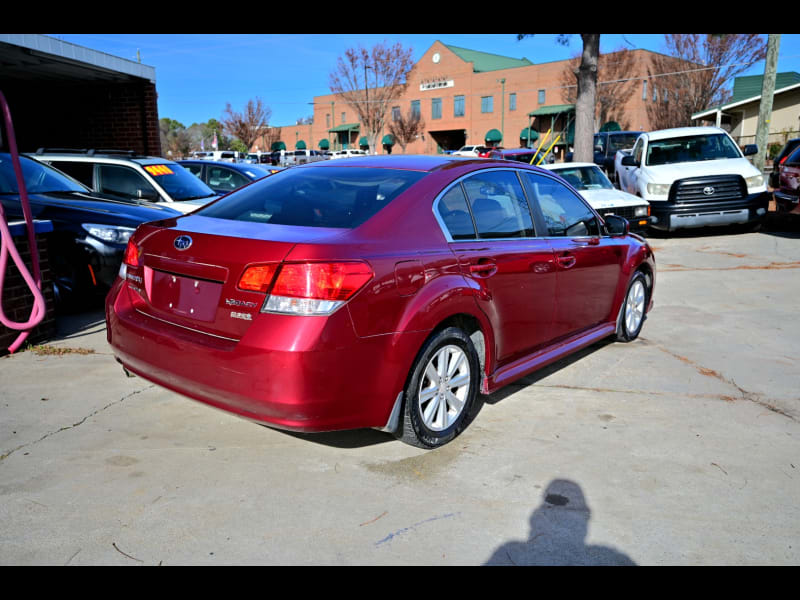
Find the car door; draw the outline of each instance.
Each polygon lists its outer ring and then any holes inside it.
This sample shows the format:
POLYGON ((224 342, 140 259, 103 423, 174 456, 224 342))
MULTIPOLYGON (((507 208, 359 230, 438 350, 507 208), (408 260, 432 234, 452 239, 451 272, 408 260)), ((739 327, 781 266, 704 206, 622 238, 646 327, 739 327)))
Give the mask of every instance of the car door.
POLYGON ((96 191, 121 200, 146 200, 155 202, 164 201, 157 190, 140 174, 132 168, 120 165, 100 164, 97 168, 97 174, 96 191))
POLYGON ((545 240, 536 238, 528 202, 516 171, 511 169, 499 169, 478 172, 460 180, 441 196, 436 208, 439 220, 447 230, 450 247, 458 259, 462 275, 475 283, 476 301, 491 323, 495 339, 494 355, 501 366, 524 356, 547 344, 550 339, 556 288, 556 277, 553 251, 545 240))
POLYGON ((555 340, 575 334, 608 321, 612 318, 613 301, 623 266, 625 240, 603 235, 599 218, 581 196, 553 177, 535 173, 525 173, 533 199, 533 206, 537 219, 541 218, 547 230, 547 239, 554 252, 557 276, 556 306, 551 337, 555 340))

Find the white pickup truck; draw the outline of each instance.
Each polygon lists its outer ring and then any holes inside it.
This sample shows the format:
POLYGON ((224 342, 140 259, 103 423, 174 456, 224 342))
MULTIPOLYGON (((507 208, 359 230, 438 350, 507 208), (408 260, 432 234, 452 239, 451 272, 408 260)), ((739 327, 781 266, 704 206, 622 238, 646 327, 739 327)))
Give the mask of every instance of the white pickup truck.
POLYGON ((744 223, 759 224, 766 214, 769 201, 764 175, 744 157, 758 153, 755 145, 745 146, 744 154, 724 130, 712 127, 688 127, 642 133, 631 151, 621 150, 616 153, 615 163, 620 189, 648 201, 651 208, 651 227, 668 231, 685 228, 744 223))

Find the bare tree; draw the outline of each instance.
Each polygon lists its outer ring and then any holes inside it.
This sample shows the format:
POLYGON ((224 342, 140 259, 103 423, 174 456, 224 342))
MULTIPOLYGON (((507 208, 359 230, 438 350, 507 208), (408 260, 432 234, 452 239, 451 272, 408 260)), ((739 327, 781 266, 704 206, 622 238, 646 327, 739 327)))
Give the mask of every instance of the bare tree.
POLYGON ((252 147, 256 140, 261 134, 263 128, 267 127, 271 114, 271 109, 265 106, 260 98, 248 101, 242 113, 233 110, 230 103, 226 103, 226 108, 221 120, 224 130, 244 143, 248 149, 252 147))
POLYGON ((713 106, 724 104, 731 98, 731 92, 726 88, 732 79, 766 56, 766 41, 760 34, 666 34, 665 39, 668 55, 653 55, 648 72, 650 85, 656 87, 657 102, 648 103, 647 110, 651 128, 656 129, 692 125, 691 115, 713 106))
MULTIPOLYGON (((596 117, 595 129, 600 126, 610 121, 618 122, 624 130, 630 126, 625 115, 625 106, 631 97, 636 88, 636 80, 630 79, 630 75, 635 63, 635 58, 632 51, 623 48, 610 53, 603 54, 598 57, 598 64, 596 104, 595 113, 596 117)), ((575 57, 566 65, 561 77, 562 90, 562 98, 565 103, 574 104, 577 96, 576 73, 580 57, 575 57)))
MULTIPOLYGON (((597 80, 600 34, 581 34, 583 45, 580 62, 575 74, 577 82, 577 90, 575 106, 575 123, 574 160, 580 162, 592 162, 594 154, 593 144, 597 80)), ((558 34, 557 43, 564 45, 569 45, 569 34, 558 34)), ((516 38, 520 39, 534 34, 518 34, 516 38)))
POLYGON ((392 103, 403 94, 406 88, 408 76, 414 65, 411 48, 405 48, 400 44, 388 45, 384 43, 375 45, 368 51, 362 47, 346 50, 343 57, 339 57, 336 70, 330 75, 330 91, 342 97, 346 103, 356 111, 364 134, 368 140, 370 152, 374 153, 385 124, 392 103))
POLYGON ((404 154, 408 144, 412 143, 424 130, 425 123, 420 114, 409 109, 405 115, 401 114, 395 119, 391 120, 388 125, 388 130, 395 140, 401 147, 404 154))

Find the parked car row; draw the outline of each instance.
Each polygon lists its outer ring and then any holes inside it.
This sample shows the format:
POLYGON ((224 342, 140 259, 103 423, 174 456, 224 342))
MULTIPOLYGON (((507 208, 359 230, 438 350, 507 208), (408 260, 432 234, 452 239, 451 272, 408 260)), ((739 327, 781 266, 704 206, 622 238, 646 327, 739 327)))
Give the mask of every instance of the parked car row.
MULTIPOLYGON (((129 237, 141 223, 173 217, 193 211, 233 190, 282 170, 282 167, 204 160, 176 162, 126 151, 49 149, 41 148, 36 153, 21 156, 25 185, 29 195, 34 218, 51 220, 54 229, 49 238, 56 306, 59 312, 82 308, 87 301, 105 296, 114 280, 122 262, 123 253, 129 237)), ((0 198, 8 218, 22 218, 17 181, 11 167, 10 154, 0 154, 0 198)))

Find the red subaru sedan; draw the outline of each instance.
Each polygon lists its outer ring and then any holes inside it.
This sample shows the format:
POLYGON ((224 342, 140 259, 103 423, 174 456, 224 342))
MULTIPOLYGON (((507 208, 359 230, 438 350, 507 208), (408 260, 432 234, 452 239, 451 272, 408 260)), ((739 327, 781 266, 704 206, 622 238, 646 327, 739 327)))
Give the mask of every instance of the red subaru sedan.
POLYGON ((625 220, 611 215, 605 222, 573 189, 555 174, 521 163, 460 157, 378 156, 316 163, 289 169, 248 185, 193 213, 140 226, 131 238, 119 276, 106 301, 108 340, 124 369, 194 399, 269 426, 307 432, 362 428, 380 428, 417 447, 434 448, 454 439, 474 417, 482 396, 606 336, 629 342, 637 337, 653 301, 655 257, 644 239, 628 233, 625 220))

